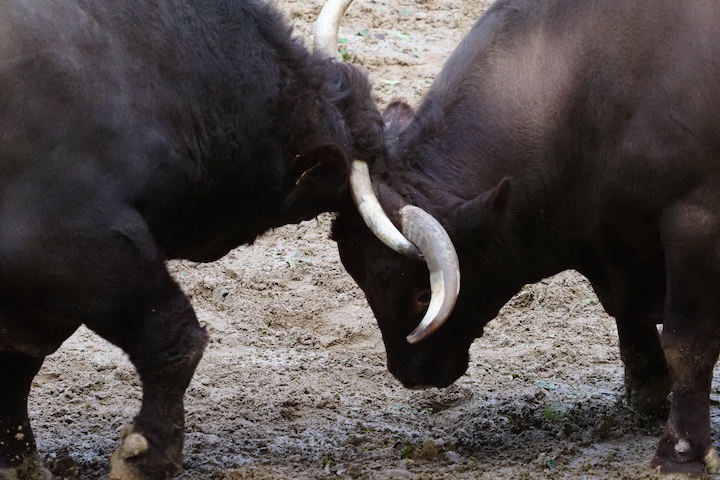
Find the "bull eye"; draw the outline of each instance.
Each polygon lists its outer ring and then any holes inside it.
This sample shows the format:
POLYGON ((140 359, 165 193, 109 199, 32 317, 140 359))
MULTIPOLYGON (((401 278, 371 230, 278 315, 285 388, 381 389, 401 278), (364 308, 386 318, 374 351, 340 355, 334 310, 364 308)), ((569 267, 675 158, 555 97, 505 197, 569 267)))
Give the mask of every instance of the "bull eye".
POLYGON ((423 289, 418 289, 414 292, 413 297, 412 308, 413 312, 417 314, 422 313, 426 310, 430 302, 432 297, 432 291, 428 288, 421 288, 423 289))

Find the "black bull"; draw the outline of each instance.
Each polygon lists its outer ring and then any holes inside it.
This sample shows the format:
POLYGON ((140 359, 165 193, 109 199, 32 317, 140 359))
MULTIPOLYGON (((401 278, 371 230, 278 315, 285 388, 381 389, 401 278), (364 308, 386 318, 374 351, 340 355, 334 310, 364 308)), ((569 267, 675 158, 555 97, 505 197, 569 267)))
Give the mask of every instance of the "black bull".
POLYGON ((208 261, 278 225, 296 222, 337 207, 344 196, 351 159, 374 157, 382 147, 382 118, 370 96, 370 82, 353 67, 308 52, 292 35, 278 13, 261 2, 246 0, 0 0, 0 479, 45 480, 27 415, 27 398, 31 383, 44 359, 83 323, 124 350, 136 368, 143 384, 143 404, 131 427, 123 430, 124 443, 113 456, 111 478, 127 480, 164 479, 180 470, 184 420, 182 397, 207 341, 188 300, 167 272, 163 261, 172 257, 208 261))
POLYGON ((709 394, 714 367, 720 350, 720 22, 720 3, 715 0, 621 0, 501 0, 486 12, 449 59, 416 111, 398 101, 386 109, 386 154, 369 162, 373 185, 381 204, 392 218, 403 205, 414 204, 441 220, 455 246, 460 263, 461 289, 454 309, 445 323, 427 339, 412 345, 405 339, 419 321, 429 300, 425 265, 391 251, 374 238, 352 207, 340 214, 333 228, 344 265, 363 289, 382 329, 390 371, 408 387, 447 386, 466 371, 470 343, 482 334, 484 326, 522 286, 567 269, 576 269, 589 279, 607 312, 616 318, 627 393, 633 406, 644 412, 661 410, 671 391, 670 415, 653 463, 668 472, 717 472, 720 464, 710 437, 709 394))

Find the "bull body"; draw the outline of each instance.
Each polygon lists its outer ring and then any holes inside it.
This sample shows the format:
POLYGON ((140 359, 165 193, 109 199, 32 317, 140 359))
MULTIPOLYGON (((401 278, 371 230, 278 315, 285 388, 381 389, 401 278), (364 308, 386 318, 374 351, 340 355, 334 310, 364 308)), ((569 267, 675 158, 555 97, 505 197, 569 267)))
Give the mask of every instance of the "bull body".
POLYGON ((715 32, 720 20, 720 3, 713 1, 500 0, 487 11, 458 46, 416 110, 399 101, 388 106, 385 113, 387 128, 386 153, 370 163, 373 186, 390 217, 404 205, 418 205, 441 221, 453 241, 460 261, 461 287, 455 308, 445 324, 425 341, 412 345, 405 340, 423 314, 429 287, 425 265, 387 249, 372 236, 353 207, 341 213, 333 228, 343 263, 365 293, 381 327, 390 371, 408 387, 446 386, 466 372, 469 346, 498 311, 522 286, 571 268, 588 277, 607 312, 616 318, 627 393, 633 407, 644 412, 661 411, 672 390, 669 419, 653 462, 665 471, 699 473, 720 468, 710 437, 709 396, 712 373, 720 348, 720 184, 720 39, 715 32))
POLYGON ((163 261, 176 257, 208 262, 273 227, 303 220, 335 207, 345 187, 351 158, 370 155, 381 147, 381 117, 374 104, 367 79, 354 68, 311 53, 293 36, 278 12, 259 0, 128 1, 66 0, 35 1, 0 0, 0 394, 0 478, 37 480, 45 478, 26 413, 29 387, 43 360, 83 323, 124 350, 137 369, 143 384, 143 404, 131 427, 122 433, 126 443, 114 454, 112 479, 162 479, 180 470, 184 432, 183 394, 206 345, 206 337, 186 297, 168 274, 163 261))

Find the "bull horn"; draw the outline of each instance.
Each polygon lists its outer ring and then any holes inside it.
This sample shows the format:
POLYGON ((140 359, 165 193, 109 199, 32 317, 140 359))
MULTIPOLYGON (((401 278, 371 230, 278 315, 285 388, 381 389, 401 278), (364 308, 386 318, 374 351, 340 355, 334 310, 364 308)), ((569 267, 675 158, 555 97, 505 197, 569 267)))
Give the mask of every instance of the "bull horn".
POLYGON ((323 52, 334 58, 341 59, 337 46, 340 21, 346 10, 353 0, 328 0, 323 7, 319 16, 315 24, 315 30, 314 45, 315 51, 323 52))
POLYGON ((402 227, 404 236, 419 248, 426 260, 430 274, 431 300, 424 318, 411 334, 407 336, 407 341, 412 344, 417 343, 426 338, 438 329, 447 319, 453 310, 459 294, 460 282, 459 262, 455 249, 449 236, 440 223, 429 213, 413 205, 409 205, 401 208, 402 227))
POLYGON ((355 159, 352 164, 350 183, 352 198, 359 212, 365 223, 375 236, 391 249, 406 256, 419 260, 423 259, 421 251, 399 231, 385 213, 376 196, 372 186, 367 162, 355 159))
MULTIPOLYGON (((444 229, 436 219, 418 207, 406 206, 401 211, 404 235, 394 225, 384 212, 373 190, 366 161, 354 160, 350 180, 352 197, 364 221, 376 237, 392 249, 406 256, 420 260, 425 259, 429 268, 432 297, 425 316, 418 326, 406 339, 411 343, 416 343, 426 338, 441 326, 451 313, 459 293, 459 264, 455 250, 449 237, 444 229)), ((337 46, 340 20, 353 0, 328 0, 322 9, 315 24, 314 49, 334 58, 341 59, 337 46)))
POLYGON ((426 261, 429 269, 432 296, 427 312, 418 326, 406 339, 411 343, 416 343, 426 338, 435 331, 446 321, 453 309, 459 293, 460 277, 458 258, 450 237, 440 223, 430 214, 416 206, 408 205, 400 210, 403 232, 399 231, 384 212, 373 190, 367 163, 356 159, 353 163, 350 179, 351 194, 361 216, 373 234, 389 247, 395 251, 409 257, 426 261))

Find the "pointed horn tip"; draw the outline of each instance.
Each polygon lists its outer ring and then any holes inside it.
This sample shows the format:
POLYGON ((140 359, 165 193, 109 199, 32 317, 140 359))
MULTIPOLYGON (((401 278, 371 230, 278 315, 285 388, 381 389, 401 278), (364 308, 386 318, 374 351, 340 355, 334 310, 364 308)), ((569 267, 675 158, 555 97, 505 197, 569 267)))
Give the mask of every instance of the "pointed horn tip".
POLYGON ((406 337, 407 342, 411 344, 416 344, 427 338, 431 333, 422 331, 422 329, 416 328, 413 332, 406 337))
POLYGON ((421 252, 425 255, 430 273, 430 279, 432 298, 425 316, 413 332, 405 338, 411 344, 417 343, 427 338, 435 332, 444 324, 451 314, 459 295, 460 283, 459 261, 451 239, 440 222, 427 212, 413 205, 409 205, 400 210, 403 218, 403 233, 409 241, 418 246, 421 252))
POLYGON ((406 338, 407 342, 411 344, 416 344, 426 339, 437 331, 446 321, 452 312, 454 305, 454 301, 452 306, 444 311, 439 311, 429 317, 424 318, 420 323, 406 338), (432 317, 432 321, 428 319, 432 317))

